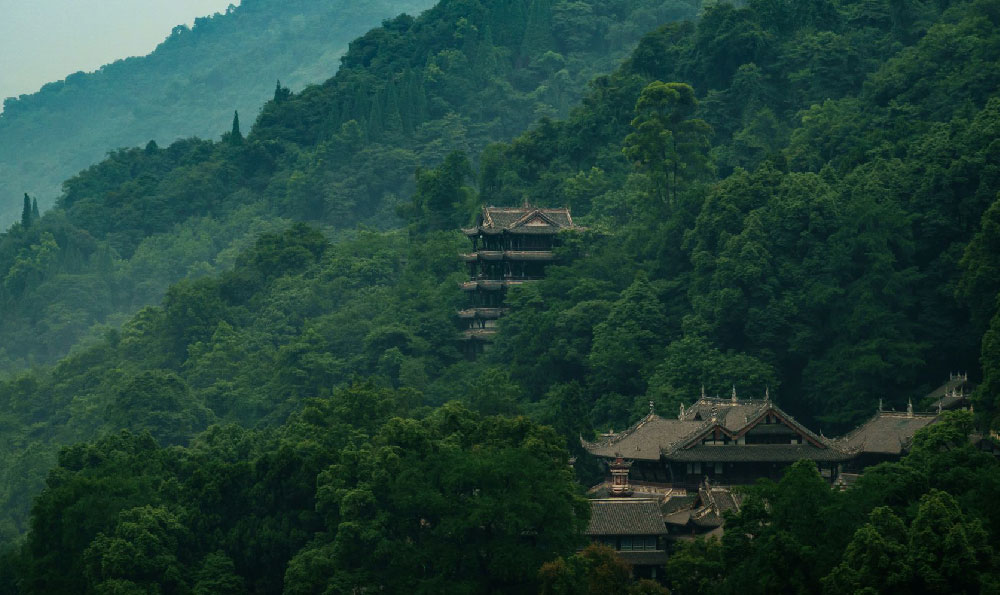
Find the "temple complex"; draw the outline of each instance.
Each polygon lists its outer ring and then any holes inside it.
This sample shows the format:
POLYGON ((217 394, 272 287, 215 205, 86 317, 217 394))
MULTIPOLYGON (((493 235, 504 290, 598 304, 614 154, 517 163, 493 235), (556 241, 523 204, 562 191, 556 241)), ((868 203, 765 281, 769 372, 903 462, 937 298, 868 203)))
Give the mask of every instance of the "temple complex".
MULTIPOLYGON (((812 460, 834 489, 849 490, 866 467, 887 461, 896 461, 909 452, 916 432, 936 422, 944 410, 964 405, 967 376, 953 374, 949 381, 920 400, 934 406, 933 412, 916 413, 911 401, 903 412, 885 410, 880 402, 874 415, 852 431, 834 440, 811 431, 771 401, 768 393, 757 399, 739 399, 735 387, 730 398, 710 398, 704 395, 690 406, 681 405, 675 418, 656 415, 651 401, 649 413, 625 431, 604 433, 595 441, 580 440, 584 449, 603 460, 608 473, 606 481, 590 489, 592 517, 586 534, 593 540, 613 547, 620 558, 634 565, 637 576, 662 577, 661 566, 666 559, 663 543, 705 536, 722 536, 726 512, 739 512, 743 502, 740 490, 730 487, 753 483, 760 478, 780 479, 787 467, 801 459, 812 460)), ((1000 435, 988 437, 974 435, 969 438, 980 448, 1000 457, 1000 435)))
POLYGON ((730 399, 709 398, 704 395, 688 408, 681 405, 676 417, 662 417, 654 413, 651 402, 649 414, 623 432, 602 434, 597 441, 580 440, 588 452, 603 459, 608 467, 611 494, 640 489, 648 493, 676 488, 694 490, 706 480, 717 486, 754 483, 758 478, 780 479, 786 467, 801 459, 814 460, 822 476, 840 487, 849 486, 866 467, 888 461, 897 461, 908 452, 917 431, 934 423, 945 409, 956 408, 965 402, 967 376, 952 375, 948 382, 920 400, 934 405, 932 412, 916 413, 911 401, 904 412, 886 411, 880 402, 875 414, 859 427, 836 439, 814 433, 774 404, 767 393, 760 399, 738 399, 735 388, 730 399))
POLYGON ((662 418, 652 411, 633 426, 620 433, 605 435, 596 442, 582 441, 587 452, 609 461, 624 459, 632 461, 630 478, 637 483, 649 483, 697 489, 707 477, 715 484, 749 484, 760 478, 779 479, 787 466, 801 459, 809 459, 816 462, 821 474, 832 482, 840 465, 854 456, 844 445, 812 432, 774 404, 767 395, 760 399, 737 399, 735 388, 730 399, 703 397, 687 408, 682 405, 676 418, 662 418))
POLYGON ((505 313, 504 302, 508 288, 542 278, 545 266, 555 260, 553 249, 558 243, 557 235, 563 230, 575 228, 569 210, 565 208, 537 208, 526 204, 520 207, 503 207, 483 206, 474 227, 462 230, 472 243, 472 252, 460 256, 468 266, 469 278, 461 287, 468 297, 468 307, 458 313, 462 326, 462 337, 471 353, 479 353, 484 343, 491 340, 496 331, 496 321, 505 313))

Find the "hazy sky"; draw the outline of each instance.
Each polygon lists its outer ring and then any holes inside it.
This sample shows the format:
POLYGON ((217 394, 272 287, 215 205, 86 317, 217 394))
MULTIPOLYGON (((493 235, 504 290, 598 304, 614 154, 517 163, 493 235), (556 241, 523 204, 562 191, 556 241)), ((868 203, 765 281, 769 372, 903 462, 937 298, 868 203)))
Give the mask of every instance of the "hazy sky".
POLYGON ((224 11, 230 3, 238 5, 240 0, 0 0, 0 103, 3 98, 37 91, 45 83, 63 79, 69 74, 82 70, 89 72, 120 58, 148 54, 179 24, 192 24, 194 18, 224 11))

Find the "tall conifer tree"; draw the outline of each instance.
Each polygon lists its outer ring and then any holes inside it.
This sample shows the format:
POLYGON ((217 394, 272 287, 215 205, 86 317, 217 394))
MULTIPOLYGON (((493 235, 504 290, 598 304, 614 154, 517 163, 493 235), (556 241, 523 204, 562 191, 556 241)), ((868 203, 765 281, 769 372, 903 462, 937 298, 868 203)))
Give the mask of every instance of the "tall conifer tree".
POLYGON ((24 193, 23 206, 21 218, 22 227, 26 228, 30 227, 32 220, 32 215, 31 200, 28 194, 24 193))
POLYGON ((232 128, 230 137, 230 141, 234 144, 238 144, 242 142, 243 136, 240 129, 240 125, 239 120, 238 111, 234 111, 234 116, 232 124, 232 128))

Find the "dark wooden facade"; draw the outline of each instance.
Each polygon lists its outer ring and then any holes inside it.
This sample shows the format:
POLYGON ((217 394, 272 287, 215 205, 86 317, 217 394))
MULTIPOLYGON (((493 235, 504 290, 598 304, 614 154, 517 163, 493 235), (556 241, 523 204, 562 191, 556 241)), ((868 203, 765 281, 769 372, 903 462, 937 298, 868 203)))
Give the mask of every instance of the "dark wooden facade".
POLYGON ((593 542, 602 544, 612 548, 621 559, 630 564, 636 577, 654 579, 661 578, 661 567, 667 562, 666 540, 667 530, 657 500, 636 498, 591 499, 591 515, 585 535, 593 542))
POLYGON ((682 408, 677 418, 664 418, 651 413, 623 433, 607 435, 601 441, 583 443, 587 451, 608 461, 621 457, 633 461, 630 476, 632 480, 696 489, 706 478, 717 484, 751 484, 759 478, 779 479, 787 466, 801 459, 809 459, 816 462, 821 474, 832 482, 842 464, 854 455, 835 441, 813 433, 768 400, 710 399, 704 397, 687 409, 682 408))
POLYGON ((558 242, 558 234, 564 230, 575 228, 568 209, 543 209, 527 205, 520 207, 483 207, 475 227, 462 230, 471 242, 473 251, 459 256, 467 266, 469 279, 460 286, 467 295, 468 306, 457 314, 468 354, 477 354, 496 332, 496 321, 505 313, 504 304, 507 291, 511 287, 542 278, 547 264, 555 261, 554 249, 558 242))

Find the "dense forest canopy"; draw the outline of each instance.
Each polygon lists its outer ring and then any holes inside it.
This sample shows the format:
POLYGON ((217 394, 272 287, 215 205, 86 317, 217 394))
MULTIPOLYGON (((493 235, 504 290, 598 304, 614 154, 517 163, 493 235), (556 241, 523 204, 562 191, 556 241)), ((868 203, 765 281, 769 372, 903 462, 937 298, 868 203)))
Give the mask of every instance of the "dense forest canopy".
POLYGON ((413 196, 415 167, 434 167, 452 150, 476 153, 491 142, 512 137, 541 115, 564 114, 595 75, 612 70, 645 31, 671 19, 694 16, 697 4, 689 0, 630 0, 589 4, 523 1, 496 5, 446 1, 416 18, 403 15, 353 42, 340 70, 330 81, 295 95, 279 84, 246 139, 237 127, 218 142, 187 138, 162 148, 155 141, 138 148, 119 150, 65 182, 58 206, 35 224, 15 226, 0 238, 0 304, 5 322, 0 331, 0 370, 53 362, 84 337, 99 334, 101 324, 117 325, 142 306, 157 302, 171 282, 227 269, 236 254, 262 232, 284 228, 290 220, 309 220, 343 231, 362 224, 384 229, 401 225, 395 210, 413 196), (587 44, 567 41, 585 24, 593 30, 587 44), (547 35, 528 35, 540 29, 547 35))
MULTIPOLYGON (((418 17, 399 16, 353 42, 336 77, 296 94, 279 85, 245 137, 236 121, 219 142, 193 139, 120 151, 68 181, 57 208, 40 217, 30 210, 0 240, 5 368, 14 370, 0 381, 0 536, 9 547, 0 562, 0 584, 26 592, 148 591, 166 575, 174 592, 337 592, 416 585, 418 591, 585 593, 613 583, 622 571, 600 549, 574 554, 586 508, 575 494, 595 477, 596 463, 579 450, 579 437, 633 422, 653 406, 667 415, 705 391, 764 395, 829 436, 849 429, 879 406, 903 408, 958 369, 976 381, 975 412, 956 412, 919 434, 908 458, 867 471, 853 491, 832 492, 810 463, 797 463, 781 482, 752 487, 722 542, 695 542, 676 551, 666 575, 675 592, 974 592, 996 588, 998 462, 967 443, 969 432, 998 430, 1000 391, 1000 1, 765 0, 698 7, 672 3, 445 0, 418 17), (456 340, 464 239, 458 231, 482 204, 515 205, 569 206, 583 230, 566 234, 545 279, 511 291, 494 346, 474 362, 463 357, 456 340)), ((626 585, 620 589, 655 593, 655 585, 626 585)))
POLYGON ((276 79, 295 90, 331 77, 351 40, 386 18, 406 12, 414 14, 432 5, 431 0, 368 0, 364 2, 292 0, 243 0, 223 13, 195 19, 193 26, 177 26, 150 55, 119 60, 91 73, 78 72, 43 87, 38 92, 5 99, 0 118, 0 223, 4 228, 17 218, 22 192, 40 199, 43 210, 53 205, 60 192, 60 183, 81 169, 101 160, 107 152, 148 142, 152 138, 164 145, 189 136, 215 137, 223 130, 234 109, 240 111, 250 122, 273 89, 276 79))

